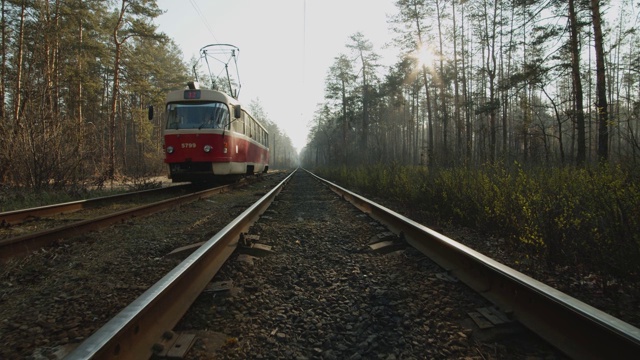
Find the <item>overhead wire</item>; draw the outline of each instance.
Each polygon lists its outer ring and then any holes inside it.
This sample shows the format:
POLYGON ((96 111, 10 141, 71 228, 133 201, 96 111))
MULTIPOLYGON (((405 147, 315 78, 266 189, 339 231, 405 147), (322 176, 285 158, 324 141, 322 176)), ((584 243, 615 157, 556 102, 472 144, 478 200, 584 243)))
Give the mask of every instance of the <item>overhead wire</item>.
MULTIPOLYGON (((189 0, 190 3, 199 17, 202 22, 216 43, 219 42, 214 33, 212 28, 209 24, 207 20, 199 6, 195 0, 189 0)), ((209 69, 209 73, 211 73, 208 61, 206 54, 201 54, 201 56, 205 55, 204 56, 207 67, 209 69)), ((198 75, 196 69, 198 64, 194 64, 193 71, 195 76, 198 80, 198 75)), ((213 81, 215 80, 211 79, 212 83, 211 86, 214 86, 213 81)))
POLYGON ((206 18, 203 14, 203 13, 197 4, 195 0, 189 0, 194 9, 209 32, 217 44, 217 42, 219 42, 214 33, 206 18))
MULTIPOLYGON (((303 99, 306 99, 306 86, 305 82, 306 72, 306 51, 307 43, 306 45, 307 37, 307 4, 306 0, 303 0, 303 27, 302 31, 303 35, 302 42, 302 88, 301 90, 303 99)), ((300 115, 304 119, 304 110, 300 115)))
POLYGON ((306 0, 304 0, 303 5, 303 31, 302 62, 302 79, 303 89, 304 87, 305 78, 306 56, 306 4, 307 6, 306 0))

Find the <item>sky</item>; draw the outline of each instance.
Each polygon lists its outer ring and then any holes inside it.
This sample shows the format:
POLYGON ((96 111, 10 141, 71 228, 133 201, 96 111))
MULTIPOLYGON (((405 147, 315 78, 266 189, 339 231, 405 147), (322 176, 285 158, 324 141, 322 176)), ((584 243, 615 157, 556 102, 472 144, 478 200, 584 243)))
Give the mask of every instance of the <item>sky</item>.
POLYGON ((391 44, 393 36, 387 23, 389 15, 395 14, 394 0, 157 0, 158 6, 166 12, 155 20, 159 30, 172 38, 182 51, 186 63, 193 57, 199 57, 199 50, 206 45, 217 43, 232 44, 239 48, 238 65, 242 87, 239 99, 245 106, 254 100, 259 101, 270 120, 289 136, 298 152, 306 145, 307 137, 317 105, 324 102, 324 85, 329 68, 339 54, 351 54, 346 47, 351 35, 360 32, 374 45, 374 51, 383 56, 381 64, 387 67, 393 63, 392 50, 384 49, 385 44, 391 44))

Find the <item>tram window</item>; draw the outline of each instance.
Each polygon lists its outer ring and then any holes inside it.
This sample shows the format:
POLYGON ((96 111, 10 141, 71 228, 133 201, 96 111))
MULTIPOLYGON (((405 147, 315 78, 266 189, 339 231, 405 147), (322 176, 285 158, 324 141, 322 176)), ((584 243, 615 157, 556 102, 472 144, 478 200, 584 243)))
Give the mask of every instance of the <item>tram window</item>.
POLYGON ((223 103, 215 102, 216 103, 192 104, 167 104, 167 118, 166 129, 186 129, 221 128, 226 127, 230 120, 230 114, 227 105, 223 103))
POLYGON ((236 132, 244 133, 244 121, 241 119, 243 118, 239 118, 232 122, 232 129, 235 133, 236 132))
POLYGON ((243 110, 242 113, 242 126, 239 130, 242 134, 247 135, 247 124, 250 119, 250 118, 247 113, 243 110))

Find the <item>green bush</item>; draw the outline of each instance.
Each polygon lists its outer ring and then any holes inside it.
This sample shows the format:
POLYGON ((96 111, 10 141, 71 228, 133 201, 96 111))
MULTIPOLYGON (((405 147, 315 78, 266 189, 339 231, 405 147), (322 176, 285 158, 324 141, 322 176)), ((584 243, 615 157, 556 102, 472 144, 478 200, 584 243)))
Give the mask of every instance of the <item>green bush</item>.
POLYGON ((617 167, 577 168, 548 168, 524 169, 517 163, 509 168, 499 164, 477 168, 448 168, 429 170, 423 167, 409 167, 396 165, 349 168, 345 167, 316 169, 318 174, 366 196, 373 196, 395 202, 400 205, 436 215, 442 220, 473 227, 483 231, 499 232, 508 239, 510 245, 526 249, 545 264, 574 265, 581 264, 619 274, 637 273, 640 267, 640 189, 637 176, 617 167))

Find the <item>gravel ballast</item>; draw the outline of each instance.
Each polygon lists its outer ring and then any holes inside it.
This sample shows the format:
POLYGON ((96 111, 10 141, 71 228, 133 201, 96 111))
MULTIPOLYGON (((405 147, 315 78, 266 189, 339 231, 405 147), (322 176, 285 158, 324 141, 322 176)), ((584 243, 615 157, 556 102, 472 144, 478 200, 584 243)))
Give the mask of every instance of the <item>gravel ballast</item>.
POLYGON ((480 331, 467 314, 489 304, 483 298, 462 284, 444 276, 441 268, 396 237, 390 237, 388 231, 303 172, 298 171, 267 212, 251 229, 250 234, 259 236, 258 243, 272 247, 272 253, 259 255, 246 262, 247 250, 237 250, 213 280, 233 285, 230 290, 202 293, 176 330, 186 333, 194 333, 200 337, 189 355, 190 359, 215 358, 245 359, 432 359, 437 358, 504 359, 563 358, 557 352, 518 324, 512 323, 480 331), (391 252, 373 251, 369 246, 372 240, 394 241, 395 246, 391 252))

